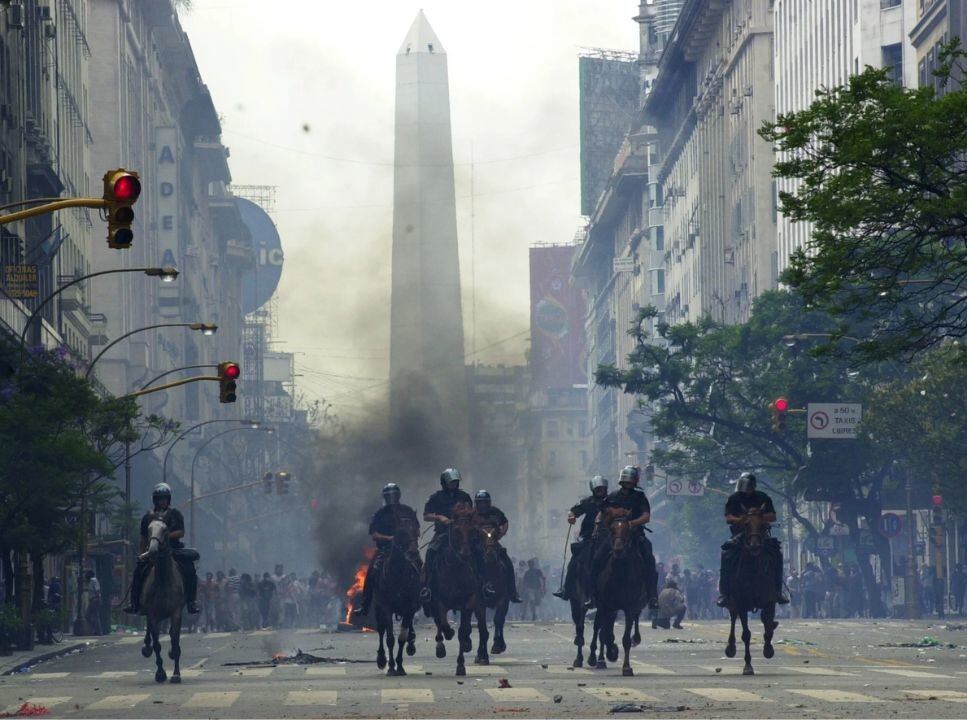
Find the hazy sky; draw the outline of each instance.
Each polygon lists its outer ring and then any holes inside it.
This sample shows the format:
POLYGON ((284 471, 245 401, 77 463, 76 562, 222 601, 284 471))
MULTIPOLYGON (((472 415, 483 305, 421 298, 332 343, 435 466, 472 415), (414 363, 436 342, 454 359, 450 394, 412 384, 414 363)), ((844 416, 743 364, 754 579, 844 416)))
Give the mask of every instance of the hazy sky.
POLYGON ((537 242, 570 242, 579 224, 578 95, 577 55, 585 47, 637 50, 637 0, 447 0, 411 4, 400 0, 361 2, 315 0, 195 0, 181 19, 222 121, 234 183, 278 186, 276 215, 286 257, 277 303, 280 349, 296 352, 299 388, 311 397, 326 397, 347 420, 356 404, 377 398, 385 390, 388 356, 395 54, 421 6, 448 54, 460 249, 467 351, 483 362, 524 363, 529 315, 527 248, 537 242), (474 283, 477 291, 475 345, 471 308, 474 283), (470 153, 474 158, 472 203, 470 153))

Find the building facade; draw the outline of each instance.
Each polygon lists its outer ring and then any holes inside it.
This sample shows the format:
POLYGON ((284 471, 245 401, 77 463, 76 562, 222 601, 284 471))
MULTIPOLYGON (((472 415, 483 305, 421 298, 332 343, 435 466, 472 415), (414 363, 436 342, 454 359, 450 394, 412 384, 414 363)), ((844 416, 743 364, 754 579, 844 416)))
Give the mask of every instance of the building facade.
MULTIPOLYGON (((939 81, 931 74, 939 67, 942 45, 956 38, 967 39, 967 4, 962 0, 915 0, 915 23, 908 33, 916 54, 916 74, 918 85, 922 87, 932 84, 940 91, 941 87, 939 81)), ((964 81, 962 68, 955 66, 952 72, 953 79, 958 86, 964 81)))

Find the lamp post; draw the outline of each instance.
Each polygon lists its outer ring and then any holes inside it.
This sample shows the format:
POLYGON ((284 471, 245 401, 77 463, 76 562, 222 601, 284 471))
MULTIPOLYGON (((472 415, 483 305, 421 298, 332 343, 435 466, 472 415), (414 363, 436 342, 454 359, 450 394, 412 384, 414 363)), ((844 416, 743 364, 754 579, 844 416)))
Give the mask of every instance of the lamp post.
POLYGON ((194 454, 191 465, 190 478, 190 497, 191 506, 189 516, 189 541, 194 542, 195 538, 194 534, 195 496, 195 466, 198 458, 203 450, 213 441, 229 433, 246 430, 261 430, 271 434, 274 433, 274 428, 261 426, 257 424, 235 428, 231 428, 214 435, 202 444, 194 454))
POLYGON ((32 312, 26 321, 20 337, 20 357, 19 366, 22 367, 25 353, 26 336, 31 323, 49 302, 69 288, 85 280, 110 274, 133 273, 142 273, 148 276, 160 278, 162 282, 173 282, 178 276, 178 270, 169 266, 162 267, 152 267, 124 268, 100 271, 78 277, 62 286, 46 297, 32 312))
POLYGON ((125 339, 135 334, 154 329, 172 327, 186 327, 192 330, 202 332, 203 336, 213 336, 219 327, 216 325, 197 322, 193 323, 182 323, 163 323, 155 324, 132 330, 122 335, 104 347, 93 359, 89 365, 85 374, 85 381, 89 378, 97 361, 110 349, 125 339))
POLYGON ((167 469, 168 459, 175 445, 193 431, 204 426, 215 423, 236 422, 241 423, 249 429, 258 429, 261 425, 260 421, 240 419, 215 419, 201 422, 192 426, 186 430, 174 440, 170 444, 165 454, 163 461, 163 482, 167 482, 167 469))
POLYGON ((905 480, 906 512, 907 536, 908 546, 907 550, 906 575, 904 593, 905 614, 907 619, 920 618, 919 607, 916 597, 916 588, 917 578, 916 574, 915 541, 915 527, 912 497, 912 482, 909 470, 904 468, 905 480))

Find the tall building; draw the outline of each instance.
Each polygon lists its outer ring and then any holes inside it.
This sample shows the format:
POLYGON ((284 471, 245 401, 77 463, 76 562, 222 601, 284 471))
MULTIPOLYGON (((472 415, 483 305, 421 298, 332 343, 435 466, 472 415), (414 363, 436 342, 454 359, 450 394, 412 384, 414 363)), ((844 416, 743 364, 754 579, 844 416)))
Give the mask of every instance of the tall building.
POLYGON ((756 134, 763 121, 773 120, 775 96, 773 72, 773 3, 769 0, 686 0, 660 60, 658 74, 644 108, 645 122, 657 129, 659 158, 654 173, 656 207, 663 213, 665 261, 665 310, 667 322, 674 324, 707 316, 731 324, 747 320, 754 297, 777 286, 775 195, 771 175, 773 164, 773 149, 756 134))
POLYGON ((415 19, 396 57, 395 157, 390 359, 390 417, 399 422, 411 412, 436 419, 449 433, 454 447, 449 463, 466 447, 467 388, 464 361, 464 346, 451 137, 447 61, 445 50, 421 10, 415 19))
MULTIPOLYGON (((836 87, 846 83, 850 75, 858 73, 867 66, 890 68, 895 81, 909 87, 917 85, 916 51, 908 34, 916 21, 916 0, 821 0, 815 3, 798 0, 777 0, 775 7, 775 100, 777 116, 806 109, 815 100, 815 91, 821 87, 836 87)), ((790 255, 807 243, 813 228, 807 223, 794 223, 780 213, 777 228, 779 273, 788 267, 790 255)), ((794 192, 797 184, 783 180, 778 183, 778 190, 794 192)))
MULTIPOLYGON (((956 38, 961 38, 962 44, 967 43, 967 3, 963 0, 914 0, 916 4, 915 24, 909 32, 916 54, 916 72, 919 86, 935 85, 940 91, 939 81, 931 73, 939 67, 942 44, 956 38)), ((957 84, 963 83, 963 69, 955 65, 951 73, 957 84)))

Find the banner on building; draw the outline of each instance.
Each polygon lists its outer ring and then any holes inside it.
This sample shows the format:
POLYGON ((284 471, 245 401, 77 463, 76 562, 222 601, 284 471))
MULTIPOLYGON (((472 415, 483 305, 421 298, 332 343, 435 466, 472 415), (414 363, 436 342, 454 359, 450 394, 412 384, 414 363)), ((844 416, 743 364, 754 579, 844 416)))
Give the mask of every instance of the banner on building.
POLYGON ((531 247, 530 253, 531 326, 533 382, 537 388, 569 388, 576 384, 587 384, 586 367, 587 352, 584 334, 585 294, 570 283, 571 263, 578 245, 531 247))
MULTIPOLYGON (((175 127, 158 127, 155 134, 155 165, 156 183, 152 184, 156 195, 158 247, 162 265, 180 267, 178 260, 180 253, 179 220, 179 173, 178 166, 179 158, 178 133, 175 127)), ((158 296, 159 314, 165 318, 175 318, 180 316, 180 297, 179 278, 171 282, 160 283, 158 287, 158 296)))
POLYGON ((34 264, 4 264, 3 283, 4 291, 9 298, 18 299, 34 299, 39 297, 39 287, 38 266, 34 264))

